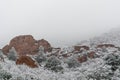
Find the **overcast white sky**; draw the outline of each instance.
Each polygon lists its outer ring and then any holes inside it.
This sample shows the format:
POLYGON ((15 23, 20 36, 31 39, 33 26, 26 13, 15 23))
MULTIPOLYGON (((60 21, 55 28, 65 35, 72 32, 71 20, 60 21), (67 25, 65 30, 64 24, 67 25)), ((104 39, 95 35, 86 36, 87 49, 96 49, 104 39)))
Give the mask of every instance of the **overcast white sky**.
POLYGON ((120 0, 0 0, 0 47, 1 47, 9 42, 9 40, 16 36, 17 35, 30 34, 34 36, 36 38, 34 39, 39 39, 43 38, 48 40, 52 45, 65 45, 70 44, 74 42, 75 43, 79 42, 81 40, 88 39, 94 36, 97 36, 105 32, 106 32, 115 27, 118 27, 120 24, 120 0))

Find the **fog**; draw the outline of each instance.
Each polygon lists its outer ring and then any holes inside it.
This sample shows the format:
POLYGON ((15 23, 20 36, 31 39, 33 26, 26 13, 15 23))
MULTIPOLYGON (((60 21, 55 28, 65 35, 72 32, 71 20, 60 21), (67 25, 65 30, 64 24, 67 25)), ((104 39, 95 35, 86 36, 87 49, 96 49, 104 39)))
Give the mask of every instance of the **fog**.
POLYGON ((60 46, 73 44, 81 41, 82 40, 88 39, 94 37, 94 36, 98 36, 112 29, 113 28, 118 27, 120 24, 120 0, 0 0, 0 48, 9 43, 10 40, 14 37, 18 35, 30 34, 34 36, 35 39, 39 39, 43 38, 47 40, 54 46, 60 46))

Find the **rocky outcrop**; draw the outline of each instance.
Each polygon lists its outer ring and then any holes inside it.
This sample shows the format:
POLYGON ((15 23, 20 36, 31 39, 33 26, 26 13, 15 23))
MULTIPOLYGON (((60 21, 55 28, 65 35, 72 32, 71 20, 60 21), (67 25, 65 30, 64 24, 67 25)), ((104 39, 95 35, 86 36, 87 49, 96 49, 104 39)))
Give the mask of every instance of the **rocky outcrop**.
POLYGON ((80 51, 82 49, 88 50, 91 49, 87 46, 74 46, 74 50, 76 51, 80 51))
POLYGON ((37 46, 43 46, 45 51, 46 53, 46 51, 51 52, 52 50, 52 48, 49 42, 43 39, 37 41, 35 42, 39 45, 37 46))
POLYGON ((6 56, 9 51, 10 47, 11 46, 7 45, 2 48, 2 51, 6 56))
POLYGON ((67 54, 62 54, 62 57, 67 58, 73 55, 69 53, 65 53, 67 54))
POLYGON ((88 53, 87 56, 91 59, 95 58, 96 54, 94 51, 92 51, 88 53))
POLYGON ((23 65, 24 64, 32 68, 37 68, 38 66, 34 60, 30 57, 26 56, 21 56, 17 59, 16 64, 19 65, 23 65))
POLYGON ((81 63, 86 62, 87 61, 87 57, 88 56, 84 55, 77 58, 77 60, 81 63))
POLYGON ((51 47, 51 46, 48 41, 47 41, 43 39, 39 40, 36 40, 32 37, 34 36, 28 35, 20 35, 22 36, 18 36, 14 38, 10 41, 9 45, 6 45, 5 48, 4 46, 2 50, 4 54, 7 54, 9 52, 9 48, 10 50, 13 46, 14 47, 19 55, 34 54, 35 54, 39 51, 39 47, 42 46, 44 47, 44 51, 46 52, 50 52, 52 48, 51 47))
POLYGON ((111 44, 101 44, 96 46, 98 47, 96 48, 100 48, 107 47, 105 48, 111 47, 115 47, 115 45, 111 44))

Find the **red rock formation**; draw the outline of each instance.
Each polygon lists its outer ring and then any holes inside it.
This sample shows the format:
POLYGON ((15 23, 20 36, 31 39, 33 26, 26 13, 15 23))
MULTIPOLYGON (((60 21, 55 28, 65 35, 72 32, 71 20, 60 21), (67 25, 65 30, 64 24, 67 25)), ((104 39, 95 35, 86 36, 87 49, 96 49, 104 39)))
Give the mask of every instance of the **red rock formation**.
POLYGON ((39 40, 37 42, 39 46, 43 46, 45 51, 46 53, 46 51, 51 52, 52 50, 52 48, 48 41, 47 41, 43 39, 39 40))
POLYGON ((105 48, 111 47, 115 47, 115 45, 111 44, 101 44, 96 47, 98 48, 107 47, 105 48))
POLYGON ((67 58, 73 55, 69 53, 65 53, 67 54, 62 54, 62 57, 67 58))
POLYGON ((87 61, 87 57, 88 56, 84 55, 80 57, 79 56, 77 60, 81 63, 86 62, 87 61))
POLYGON ((10 47, 11 46, 7 45, 2 48, 2 51, 6 56, 9 51, 10 47))
POLYGON ((93 58, 95 58, 95 53, 96 52, 92 51, 88 53, 87 56, 92 59, 93 58))
POLYGON ((33 58, 26 56, 21 56, 21 58, 20 56, 18 60, 17 58, 16 64, 19 65, 23 65, 24 64, 32 68, 37 68, 38 67, 34 60, 31 59, 33 58))
POLYGON ((49 42, 43 39, 37 41, 30 35, 21 35, 23 36, 18 36, 14 38, 10 41, 9 45, 5 46, 2 50, 4 54, 7 54, 8 53, 10 48, 14 47, 19 55, 34 54, 36 54, 38 52, 39 48, 39 46, 43 46, 45 48, 45 52, 50 51, 51 47, 52 46, 48 43, 49 42))
POLYGON ((89 47, 87 46, 74 46, 74 50, 76 51, 80 51, 81 48, 82 50, 82 48, 86 50, 89 50, 89 47))
MULTIPOLYGON (((19 54, 21 55, 26 54, 33 54, 33 50, 35 50, 31 47, 33 47, 35 42, 34 38, 30 35, 25 35, 23 36, 18 36, 14 38, 11 40, 9 45, 10 47, 14 47, 18 53, 19 54)), ((37 47, 36 48, 37 50, 37 47)))
POLYGON ((62 54, 62 56, 65 58, 70 57, 66 54, 62 54))

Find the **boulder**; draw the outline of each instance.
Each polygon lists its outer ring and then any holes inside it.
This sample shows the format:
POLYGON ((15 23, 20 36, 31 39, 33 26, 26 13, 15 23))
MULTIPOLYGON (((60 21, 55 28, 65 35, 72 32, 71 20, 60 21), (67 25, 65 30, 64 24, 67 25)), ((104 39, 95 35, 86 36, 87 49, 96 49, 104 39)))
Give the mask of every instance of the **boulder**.
MULTIPOLYGON (((10 47, 14 47, 18 53, 18 54, 22 55, 29 54, 34 54, 33 50, 34 51, 35 50, 31 47, 33 47, 35 42, 34 38, 30 35, 26 35, 22 36, 18 36, 14 38, 11 40, 9 45, 10 47)), ((36 48, 37 50, 37 47, 36 48)))
POLYGON ((74 46, 74 50, 76 51, 80 51, 82 49, 88 50, 91 49, 87 46, 74 46))
POLYGON ((87 56, 92 59, 93 58, 95 58, 96 53, 93 51, 92 51, 88 53, 87 56))
POLYGON ((4 46, 2 50, 4 54, 7 54, 9 52, 9 48, 10 50, 13 46, 14 47, 18 54, 21 55, 32 54, 32 55, 36 54, 39 50, 39 47, 42 46, 44 47, 44 51, 47 52, 51 51, 50 48, 51 50, 51 46, 48 41, 47 41, 43 39, 39 40, 36 40, 32 37, 34 36, 28 35, 20 35, 22 36, 18 36, 14 38, 10 41, 9 45, 6 45, 5 48, 4 46))
POLYGON ((2 51, 6 56, 9 51, 10 47, 11 46, 7 45, 2 48, 2 51))
POLYGON ((88 56, 84 55, 79 57, 78 58, 77 60, 81 63, 86 62, 87 61, 87 57, 88 56))
POLYGON ((27 56, 21 56, 17 59, 16 64, 19 65, 23 65, 24 64, 32 68, 37 68, 39 66, 36 64, 36 60, 35 62, 31 57, 27 56))
POLYGON ((45 51, 46 53, 46 51, 51 52, 52 50, 52 48, 49 42, 43 39, 39 40, 37 42, 39 46, 43 46, 45 51))
POLYGON ((105 48, 111 47, 115 47, 115 45, 111 44, 101 44, 96 46, 98 47, 96 48, 100 48, 107 47, 105 48))

